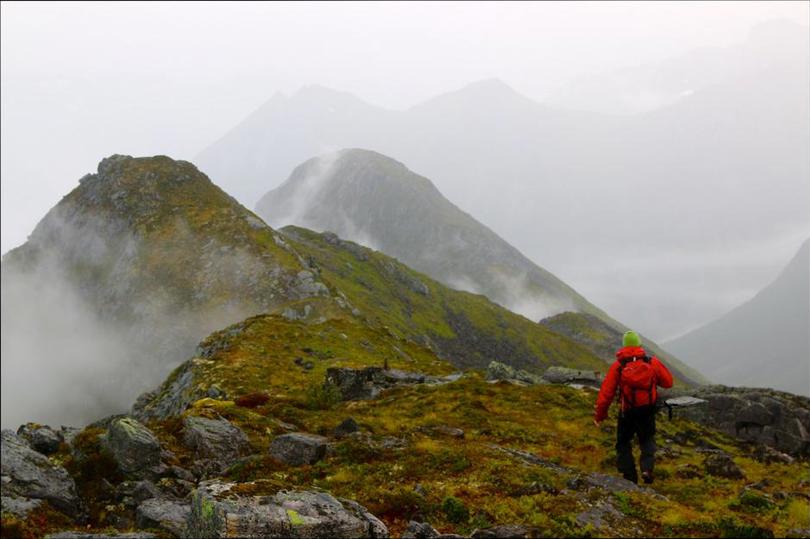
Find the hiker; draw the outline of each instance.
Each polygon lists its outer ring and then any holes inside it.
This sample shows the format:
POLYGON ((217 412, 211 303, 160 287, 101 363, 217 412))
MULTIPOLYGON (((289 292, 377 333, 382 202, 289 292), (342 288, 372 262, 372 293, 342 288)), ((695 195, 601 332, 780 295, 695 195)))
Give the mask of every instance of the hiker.
POLYGON ((638 334, 629 330, 623 336, 622 348, 616 353, 617 360, 611 365, 599 391, 595 410, 594 423, 597 427, 607 416, 608 409, 617 394, 619 399, 619 416, 617 426, 617 467, 626 479, 638 484, 638 477, 632 451, 632 440, 637 434, 641 451, 640 464, 643 481, 648 484, 653 482, 653 473, 656 446, 654 441, 657 392, 656 386, 667 388, 672 387, 673 377, 667 368, 655 357, 647 356, 638 334))

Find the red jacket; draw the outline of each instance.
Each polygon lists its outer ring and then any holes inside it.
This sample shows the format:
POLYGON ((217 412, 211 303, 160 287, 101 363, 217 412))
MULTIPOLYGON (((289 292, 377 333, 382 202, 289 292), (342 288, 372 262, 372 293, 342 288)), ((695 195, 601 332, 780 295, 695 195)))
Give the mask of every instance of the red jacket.
MULTIPOLYGON (((616 396, 621 366, 621 362, 633 358, 641 358, 645 356, 645 350, 641 347, 623 347, 616 354, 617 360, 612 364, 603 382, 598 395, 595 412, 595 419, 600 422, 607 417, 608 408, 616 396)), ((652 388, 652 399, 643 391, 636 394, 636 407, 654 403, 657 399, 657 387, 670 388, 673 384, 673 378, 671 372, 654 356, 650 361, 655 375, 655 382, 652 388)), ((627 410, 632 405, 621 398, 622 410, 627 410)))

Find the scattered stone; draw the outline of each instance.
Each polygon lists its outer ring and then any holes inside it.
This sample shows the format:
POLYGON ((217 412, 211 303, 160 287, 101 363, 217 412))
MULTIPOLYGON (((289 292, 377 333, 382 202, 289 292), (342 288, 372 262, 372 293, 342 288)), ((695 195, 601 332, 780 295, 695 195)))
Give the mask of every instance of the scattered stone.
POLYGON ((601 372, 595 371, 590 371, 573 369, 557 366, 553 366, 548 368, 542 377, 546 382, 557 384, 576 384, 584 386, 601 387, 602 377, 601 372))
POLYGON ((327 368, 326 382, 337 387, 343 400, 366 400, 376 398, 383 390, 400 385, 420 384, 434 381, 434 379, 421 373, 404 371, 393 369, 384 369, 380 367, 367 367, 362 369, 342 368, 327 368))
POLYGON ((755 448, 752 456, 757 461, 769 464, 772 463, 777 463, 792 464, 795 460, 793 457, 763 444, 760 444, 755 448))
POLYGON ((113 538, 118 539, 158 539, 157 535, 147 532, 121 532, 115 531, 99 533, 95 533, 79 531, 65 531, 57 533, 45 535, 45 539, 109 539, 113 538))
POLYGON ((608 519, 622 520, 625 516, 617 510, 610 502, 599 502, 596 506, 580 513, 576 516, 575 521, 579 526, 583 527, 590 526, 597 530, 604 528, 609 525, 608 519))
POLYGON ((728 454, 722 453, 712 453, 707 456, 703 464, 707 473, 711 475, 733 479, 740 479, 744 478, 744 474, 734 461, 728 454))
POLYGON ((18 436, 10 430, 3 430, 0 439, 1 462, 3 507, 5 508, 6 499, 19 510, 31 504, 18 499, 40 499, 48 502, 57 509, 71 515, 79 515, 81 504, 74 481, 63 467, 54 464, 42 454, 35 451, 18 436))
POLYGON ((465 433, 463 429, 452 427, 445 425, 438 425, 440 426, 419 427, 417 430, 424 432, 433 433, 450 437, 461 439, 465 438, 465 433))
POLYGON ((251 451, 247 436, 241 429, 224 419, 212 419, 191 416, 184 419, 183 438, 184 444, 195 452, 195 470, 200 476, 208 477, 222 472, 243 456, 247 455, 251 451))
POLYGON ((691 463, 687 463, 677 466, 675 473, 676 477, 683 479, 701 478, 705 475, 704 471, 697 466, 691 463))
POLYGON ((340 423, 334 430, 334 436, 339 439, 356 432, 359 432, 359 426, 353 418, 349 417, 340 423))
POLYGON ((401 537, 403 539, 434 539, 440 536, 438 531, 428 524, 411 520, 401 537))
POLYGON ((632 491, 651 491, 651 489, 645 488, 621 477, 593 472, 584 475, 584 480, 591 486, 604 489, 612 493, 632 491))
POLYGON ((110 422, 108 432, 105 438, 106 444, 122 472, 126 474, 141 474, 160 465, 161 450, 159 441, 149 429, 132 417, 117 418, 110 422))
POLYGON ((181 538, 186 536, 186 523, 190 513, 190 506, 187 504, 167 499, 157 498, 153 498, 145 501, 138 506, 136 514, 136 523, 139 528, 154 528, 162 530, 172 535, 172 536, 181 538))
POLYGON ((487 367, 486 376, 487 380, 495 381, 502 380, 515 380, 529 384, 538 384, 545 383, 542 377, 528 372, 524 370, 516 369, 503 363, 496 361, 491 361, 487 367))
POLYGON ((472 532, 470 539, 524 539, 537 536, 537 530, 520 525, 502 525, 484 529, 478 529, 472 532))
POLYGON ((62 441, 58 433, 48 426, 32 423, 28 423, 19 427, 16 434, 26 441, 34 450, 46 455, 57 452, 62 441))
POLYGON ((326 454, 328 440, 322 436, 302 432, 279 435, 270 443, 269 454, 279 461, 296 466, 306 464, 312 464, 324 458, 326 454))

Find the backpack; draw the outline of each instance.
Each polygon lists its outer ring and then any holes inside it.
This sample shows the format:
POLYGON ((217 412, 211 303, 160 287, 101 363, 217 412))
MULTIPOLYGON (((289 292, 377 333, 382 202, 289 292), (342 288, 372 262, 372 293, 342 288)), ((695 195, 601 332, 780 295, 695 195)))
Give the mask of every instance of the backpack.
POLYGON ((653 405, 653 391, 656 385, 656 375, 655 370, 651 364, 651 358, 645 355, 641 357, 628 358, 620 362, 618 391, 622 401, 627 402, 631 408, 635 408, 638 393, 647 393, 647 400, 646 405, 653 405))

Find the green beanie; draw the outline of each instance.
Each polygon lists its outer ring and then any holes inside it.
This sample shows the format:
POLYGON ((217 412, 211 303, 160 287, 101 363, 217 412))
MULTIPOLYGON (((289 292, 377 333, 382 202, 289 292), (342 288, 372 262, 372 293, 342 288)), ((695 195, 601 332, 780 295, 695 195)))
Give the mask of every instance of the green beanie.
POLYGON ((641 346, 641 340, 638 334, 633 331, 627 331, 623 336, 622 343, 624 347, 637 347, 641 346))

